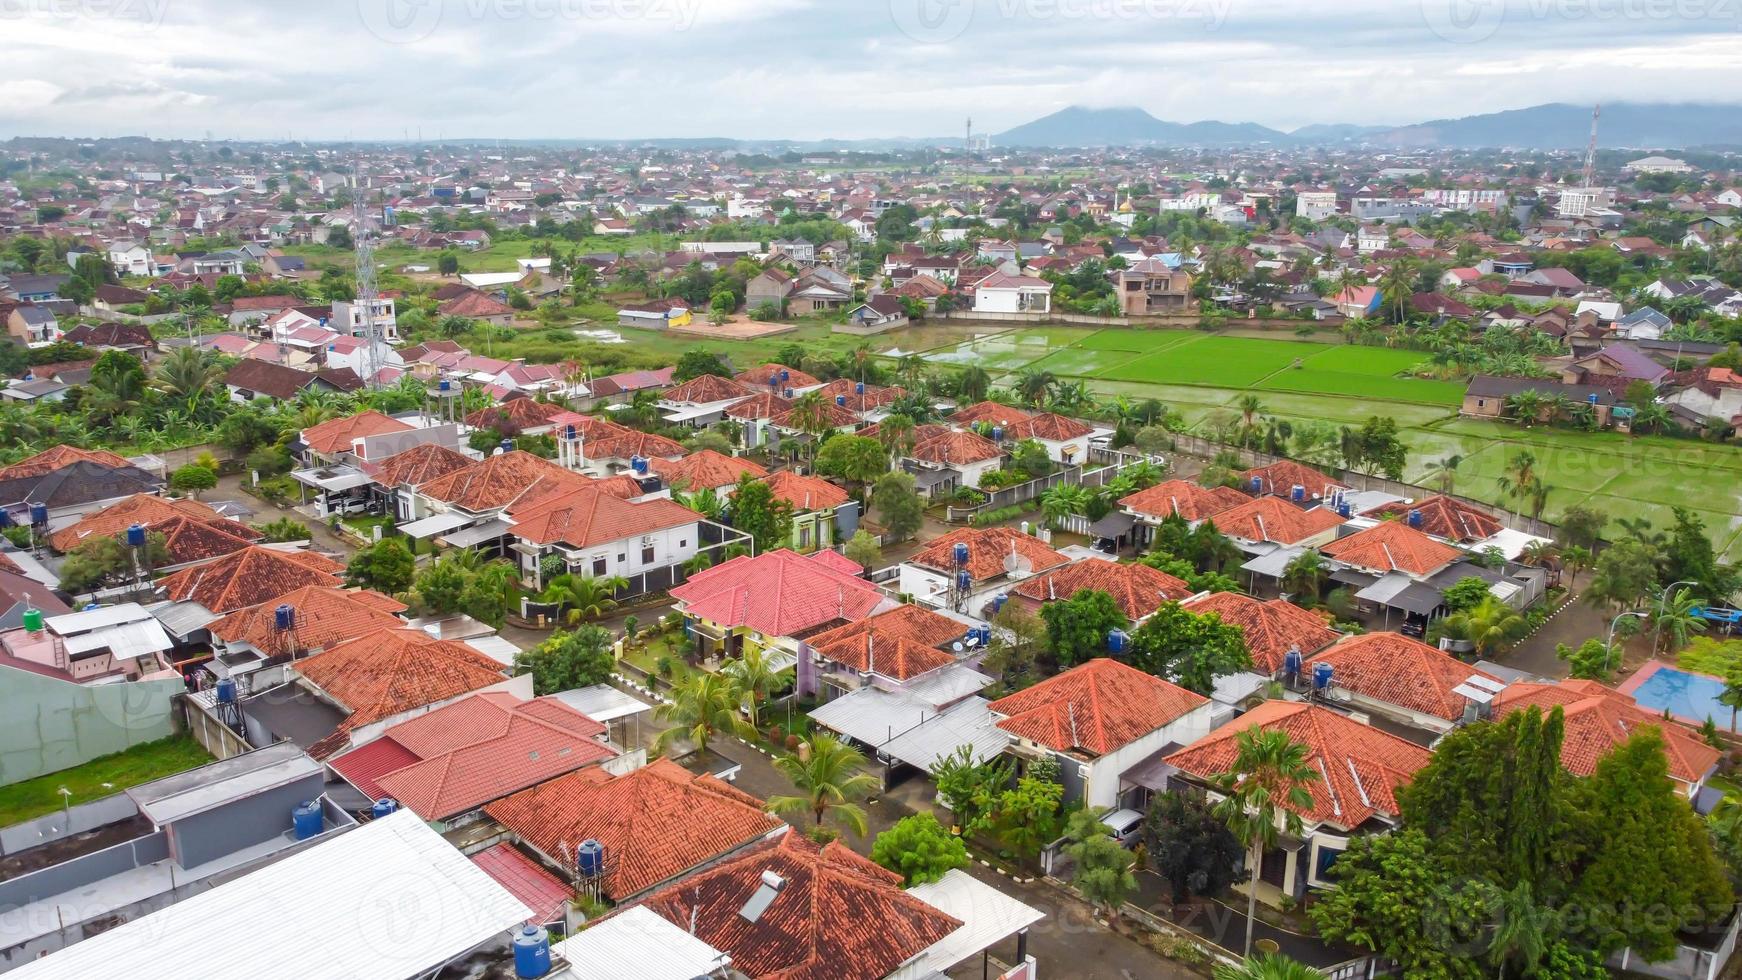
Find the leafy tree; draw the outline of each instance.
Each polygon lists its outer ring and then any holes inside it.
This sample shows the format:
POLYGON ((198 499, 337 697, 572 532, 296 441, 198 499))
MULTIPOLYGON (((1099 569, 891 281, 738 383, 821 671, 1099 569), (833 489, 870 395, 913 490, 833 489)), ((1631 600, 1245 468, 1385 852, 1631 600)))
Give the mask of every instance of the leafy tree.
POLYGON ((1338 887, 1322 893, 1307 912, 1322 939, 1362 947, 1396 962, 1403 976, 1439 980, 1476 980, 1486 974, 1465 952, 1476 946, 1484 911, 1481 894, 1467 887, 1454 862, 1442 858, 1422 830, 1407 828, 1393 833, 1355 836, 1331 870, 1338 887))
POLYGON ((1059 829, 1059 811, 1065 789, 1059 782, 1030 775, 1019 779, 1015 787, 1001 793, 994 804, 992 814, 992 832, 1003 845, 1024 861, 1035 859, 1044 845, 1057 838, 1059 829))
POLYGON ((1719 563, 1703 521, 1687 508, 1678 506, 1673 508, 1674 522, 1664 554, 1663 580, 1672 582, 1685 581, 1697 583, 1691 587, 1693 594, 1708 603, 1727 601, 1742 583, 1735 568, 1719 563))
POLYGON ((872 505, 890 538, 900 541, 911 537, 923 524, 923 502, 915 490, 915 482, 912 475, 904 472, 891 472, 879 478, 872 491, 872 505))
POLYGON ((1465 576, 1443 592, 1443 603, 1451 613, 1461 612, 1473 608, 1490 596, 1489 583, 1481 578, 1473 576, 1465 576))
MULTIPOLYGON (((1303 832, 1299 813, 1313 806, 1313 796, 1306 786, 1318 773, 1307 761, 1305 746, 1293 740, 1286 731, 1260 729, 1255 725, 1237 733, 1235 757, 1228 771, 1213 781, 1224 798, 1214 805, 1213 813, 1247 849, 1247 867, 1255 875, 1265 852, 1275 847, 1281 831, 1298 837, 1303 832)), ((1249 888, 1244 956, 1250 956, 1255 915, 1257 888, 1249 888)))
POLYGON ((732 373, 719 355, 697 348, 693 348, 680 355, 675 365, 673 376, 674 381, 680 383, 704 375, 715 375, 728 378, 732 373))
POLYGON ((1126 616, 1111 595, 1103 591, 1083 589, 1067 600, 1045 603, 1040 610, 1054 657, 1061 666, 1072 666, 1086 661, 1105 648, 1109 631, 1127 625, 1126 616))
POLYGON ((998 798, 1010 785, 1014 771, 1009 759, 998 757, 982 760, 976 757, 972 746, 964 744, 951 754, 934 763, 931 773, 937 788, 938 801, 951 810, 955 823, 965 834, 983 831, 990 828, 990 818, 998 798))
POLYGON ((1107 834, 1102 818, 1107 811, 1105 807, 1091 807, 1075 811, 1068 819, 1064 833, 1071 842, 1064 847, 1064 852, 1073 862, 1072 884, 1111 920, 1117 920, 1119 907, 1137 890, 1131 853, 1107 834))
POLYGON ((717 673, 702 671, 694 674, 674 688, 671 701, 657 706, 653 712, 657 720, 676 723, 659 734, 655 744, 657 750, 664 752, 679 738, 687 737, 697 751, 705 750, 713 735, 720 732, 729 732, 753 738, 754 733, 737 712, 743 698, 734 679, 717 673))
POLYGON ((1218 614, 1197 615, 1173 602, 1166 602, 1132 634, 1130 661, 1133 666, 1202 694, 1212 691, 1215 678, 1249 668, 1253 662, 1241 627, 1223 622, 1218 614))
POLYGON ((843 434, 828 439, 817 453, 815 467, 818 473, 839 478, 855 485, 861 496, 864 488, 891 471, 888 452, 877 439, 861 436, 843 434))
POLYGON ((1564 545, 1578 546, 1590 551, 1595 549, 1600 534, 1609 519, 1607 514, 1581 504, 1575 504, 1566 508, 1562 513, 1560 525, 1564 545))
MULTIPOLYGON (((78 595, 135 581, 143 570, 139 565, 137 551, 127 545, 123 534, 91 538, 81 543, 66 555, 60 570, 60 589, 70 595, 78 595)), ((148 532, 146 549, 152 567, 160 567, 169 561, 166 540, 160 532, 148 532)))
POLYGON ((1292 595, 1294 603, 1309 608, 1317 603, 1320 591, 1329 577, 1331 569, 1319 552, 1308 548, 1291 560, 1285 568, 1281 580, 1282 589, 1292 595))
POLYGON ((1047 626, 1041 619, 1016 603, 1007 604, 992 617, 993 635, 981 668, 1011 689, 1020 689, 1030 683, 1035 664, 1047 646, 1047 626))
POLYGON ((459 611, 469 576, 459 563, 448 558, 438 560, 417 574, 412 587, 418 608, 427 615, 449 615, 459 611))
POLYGON ((969 866, 970 860, 963 841, 945 829, 930 812, 906 816, 889 829, 877 835, 873 843, 871 857, 877 864, 902 876, 904 885, 909 887, 939 880, 950 870, 969 866))
POLYGON ((846 542, 843 548, 844 556, 858 564, 868 572, 882 562, 882 553, 875 537, 862 527, 846 542))
POLYGON ((1324 980, 1325 976, 1322 972, 1279 954, 1261 954, 1238 965, 1216 964, 1213 973, 1213 980, 1324 980))
POLYGON ((171 474, 170 483, 171 489, 197 497, 199 492, 216 488, 218 479, 216 473, 208 467, 194 463, 179 468, 171 474))
POLYGON ((1046 476, 1052 471, 1053 463, 1044 446, 1037 441, 1030 439, 1026 439, 1017 443, 1011 450, 1011 465, 1033 479, 1038 479, 1046 476))
POLYGON ((798 791, 798 796, 772 796, 767 800, 770 811, 779 814, 808 814, 814 818, 814 826, 821 827, 828 816, 835 815, 861 837, 867 833, 868 823, 864 809, 856 803, 879 789, 878 777, 861 771, 865 762, 864 756, 857 748, 831 735, 815 734, 809 741, 807 754, 782 755, 774 760, 775 768, 785 775, 798 791))
POLYGON ((387 595, 397 595, 411 588, 415 572, 415 559, 406 544, 397 537, 389 537, 357 551, 347 564, 346 581, 349 586, 371 589, 387 595))
POLYGON ((992 379, 986 369, 977 365, 969 365, 956 376, 956 395, 961 402, 978 402, 986 399, 990 390, 992 379))
POLYGON ((1243 846, 1203 800, 1176 793, 1163 793, 1152 797, 1145 819, 1144 834, 1150 866, 1169 883, 1174 904, 1183 904, 1196 895, 1209 897, 1219 895, 1246 877, 1240 868, 1243 846))
POLYGON ((759 553, 783 546, 791 536, 794 508, 790 502, 776 497, 768 484, 745 473, 732 492, 731 521, 733 527, 751 536, 759 553))
POLYGON ((1656 589, 1659 579, 1658 552, 1645 542, 1634 538, 1626 538, 1607 547, 1597 559, 1593 576, 1585 591, 1584 601, 1600 608, 1625 609, 1633 606, 1656 589))
POLYGON ((601 627, 588 625, 569 632, 557 632, 532 650, 523 652, 515 658, 516 674, 532 674, 535 695, 542 696, 608 682, 615 667, 615 657, 612 651, 610 634, 601 627))
POLYGON ((256 527, 264 534, 263 542, 278 543, 305 541, 311 540, 311 532, 307 525, 292 518, 282 518, 256 527))
POLYGON ((1608 664, 1610 652, 1602 640, 1591 637, 1575 648, 1564 644, 1556 644, 1556 657, 1569 663, 1569 673, 1572 678, 1608 682, 1611 676, 1608 664))

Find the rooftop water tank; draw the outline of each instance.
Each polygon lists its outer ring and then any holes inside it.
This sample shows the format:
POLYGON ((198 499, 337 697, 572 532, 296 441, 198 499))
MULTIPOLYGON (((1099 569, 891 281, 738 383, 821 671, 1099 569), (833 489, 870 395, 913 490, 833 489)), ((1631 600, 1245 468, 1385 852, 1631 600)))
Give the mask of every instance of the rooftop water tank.
POLYGON ((1284 664, 1284 670, 1287 676, 1292 679, 1300 673, 1304 659, 1301 651, 1297 649, 1290 649, 1285 653, 1284 664))
POLYGON ((504 439, 499 443, 500 448, 504 453, 513 451, 515 447, 512 439, 504 439))
POLYGON ((835 401, 837 406, 843 407, 847 404, 847 399, 845 395, 837 395, 835 401))
POLYGON ((10 511, 0 509, 0 528, 8 527, 13 525, 13 519, 10 511))
POLYGON ((954 545, 953 554, 954 560, 957 565, 964 565, 968 562, 970 554, 969 546, 964 542, 959 542, 954 545))
POLYGON ((1599 404, 1599 394, 1593 393, 1588 396, 1588 403, 1594 406, 1599 404))
POLYGON ((993 603, 993 607, 994 613, 1000 612, 1010 599, 1008 594, 1001 593, 994 596, 993 603))
POLYGON ((1306 491, 1304 487, 1300 485, 1294 485, 1291 489, 1291 500, 1296 503, 1303 503, 1306 498, 1306 491))
POLYGON ((576 426, 571 424, 566 427, 565 436, 568 441, 574 441, 578 439, 578 430, 576 426))
POLYGON ((45 503, 34 502, 29 505, 30 520, 33 525, 46 525, 48 520, 48 509, 45 503))
POLYGON ((1337 512, 1345 521, 1353 517, 1353 510, 1352 505, 1345 501, 1340 503, 1337 507, 1337 512))
POLYGON ((771 388, 778 387, 781 381, 777 374, 772 374, 768 380, 768 384, 771 388))
POLYGON ((648 459, 641 457, 633 457, 631 463, 633 471, 638 474, 645 475, 649 472, 649 463, 648 459))
POLYGON ((1407 521, 1409 527, 1420 529, 1423 524, 1423 513, 1418 509, 1411 509, 1408 513, 1407 521))
POLYGON ((790 380, 791 376, 790 370, 783 368, 779 373, 779 380, 783 382, 790 380))
POLYGON ((373 804, 371 809, 372 817, 378 819, 388 816, 397 811, 398 807, 396 800, 384 796, 373 804))
POLYGON ((795 396, 795 392, 793 388, 789 387, 784 389, 784 398, 791 401, 795 396))
POLYGON ((1334 671, 1330 663, 1322 662, 1315 663, 1312 675, 1313 686, 1315 691, 1323 691, 1331 685, 1334 671))
POLYGON ((577 869, 581 876, 589 878, 602 874, 605 855, 603 844, 595 839, 590 839, 582 842, 576 851, 577 869))
POLYGON ((446 393, 451 390, 451 380, 444 378, 438 381, 438 391, 446 393))
POLYGON ((307 801, 292 809, 294 838, 299 841, 309 839, 321 833, 324 827, 320 801, 307 801))
POLYGON ((537 925, 526 925, 513 937, 515 975, 522 980, 534 980, 548 974, 551 968, 551 956, 548 932, 537 925))
POLYGON ((968 590, 972 585, 972 577, 970 573, 964 569, 957 573, 957 584, 958 588, 964 591, 968 590))
POLYGON ((138 523, 134 523, 128 526, 126 533, 126 542, 129 547, 143 547, 146 543, 146 530, 144 526, 138 523))
POLYGON ((274 626, 277 631, 287 631, 293 628, 295 624, 295 612, 294 607, 288 604, 279 604, 275 610, 274 626))
POLYGON ((865 392, 865 385, 862 381, 855 384, 855 393, 862 396, 865 392))
POLYGON ((1115 629, 1109 632, 1107 636, 1107 645, 1110 652, 1116 654, 1123 654, 1127 647, 1129 638, 1125 630, 1115 629))
POLYGON ((991 430, 991 439, 996 442, 1001 442, 1004 437, 1004 429, 1000 426, 994 426, 991 430))
POLYGON ((44 615, 41 609, 33 608, 27 608, 23 614, 23 626, 29 633, 40 633, 44 627, 44 615))
POLYGON ((1259 477, 1252 477, 1249 482, 1250 489, 1253 494, 1258 494, 1262 493, 1263 487, 1263 480, 1259 477))
POLYGON ((216 685, 216 701, 220 704, 231 704, 237 701, 237 682, 232 678, 226 677, 219 679, 216 685))

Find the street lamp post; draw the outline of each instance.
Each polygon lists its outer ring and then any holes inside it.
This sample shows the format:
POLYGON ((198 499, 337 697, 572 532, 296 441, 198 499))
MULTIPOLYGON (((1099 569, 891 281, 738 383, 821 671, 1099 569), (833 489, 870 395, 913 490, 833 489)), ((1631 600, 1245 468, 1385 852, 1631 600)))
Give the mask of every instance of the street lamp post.
POLYGON ((1610 659, 1616 627, 1623 618, 1633 617, 1644 619, 1648 618, 1645 613, 1633 611, 1619 614, 1611 622, 1605 647, 1605 674, 1610 670, 1610 659))
POLYGON ((1679 585, 1696 585, 1701 584, 1696 580, 1677 580, 1665 588, 1660 596, 1660 600, 1657 612, 1653 650, 1654 657, 1661 643, 1662 621, 1666 607, 1667 600, 1670 594, 1679 585))

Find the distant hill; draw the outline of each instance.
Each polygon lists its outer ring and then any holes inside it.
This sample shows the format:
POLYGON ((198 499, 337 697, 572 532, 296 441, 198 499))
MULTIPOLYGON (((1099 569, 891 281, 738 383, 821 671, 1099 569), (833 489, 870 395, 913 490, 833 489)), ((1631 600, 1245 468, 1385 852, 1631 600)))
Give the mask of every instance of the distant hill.
MULTIPOLYGON (((1211 146, 1350 142, 1399 147, 1575 149, 1585 146, 1589 136, 1591 107, 1557 103, 1394 127, 1348 124, 1314 124, 1286 133, 1253 123, 1194 122, 1185 124, 1160 120, 1139 107, 1098 109, 1073 106, 993 136, 994 145, 1017 147, 1211 146)), ((1672 148, 1742 145, 1742 107, 1712 104, 1615 104, 1603 107, 1600 131, 1601 147, 1672 148)))
POLYGON ((1252 123, 1229 123, 1210 121, 1182 124, 1159 120, 1146 111, 1135 107, 1096 109, 1073 106, 991 137, 995 145, 1021 147, 1066 147, 1162 145, 1234 145, 1289 140, 1285 133, 1252 123))

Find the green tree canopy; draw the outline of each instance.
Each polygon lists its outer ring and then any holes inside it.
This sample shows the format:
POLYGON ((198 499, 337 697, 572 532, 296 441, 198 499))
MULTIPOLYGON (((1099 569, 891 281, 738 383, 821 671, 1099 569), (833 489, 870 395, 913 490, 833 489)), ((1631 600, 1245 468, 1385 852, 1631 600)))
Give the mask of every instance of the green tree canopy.
POLYGON ((1126 617, 1112 596, 1104 591, 1084 589, 1066 600, 1049 602, 1041 606, 1040 615, 1046 626, 1050 647, 1058 664, 1067 667, 1087 661, 1106 649, 1109 631, 1128 625, 1126 617))
POLYGON ((1175 601, 1164 604, 1131 635, 1131 665, 1157 676, 1169 679, 1183 687, 1206 695, 1212 690, 1215 678, 1249 668, 1253 662, 1241 627, 1225 623, 1214 613, 1199 615, 1185 609, 1175 601))
POLYGON ((967 866, 970 862, 964 842, 941 825, 933 814, 927 812, 904 817, 889 829, 877 835, 872 847, 871 856, 876 863, 901 875, 906 886, 938 881, 950 870, 967 866))

